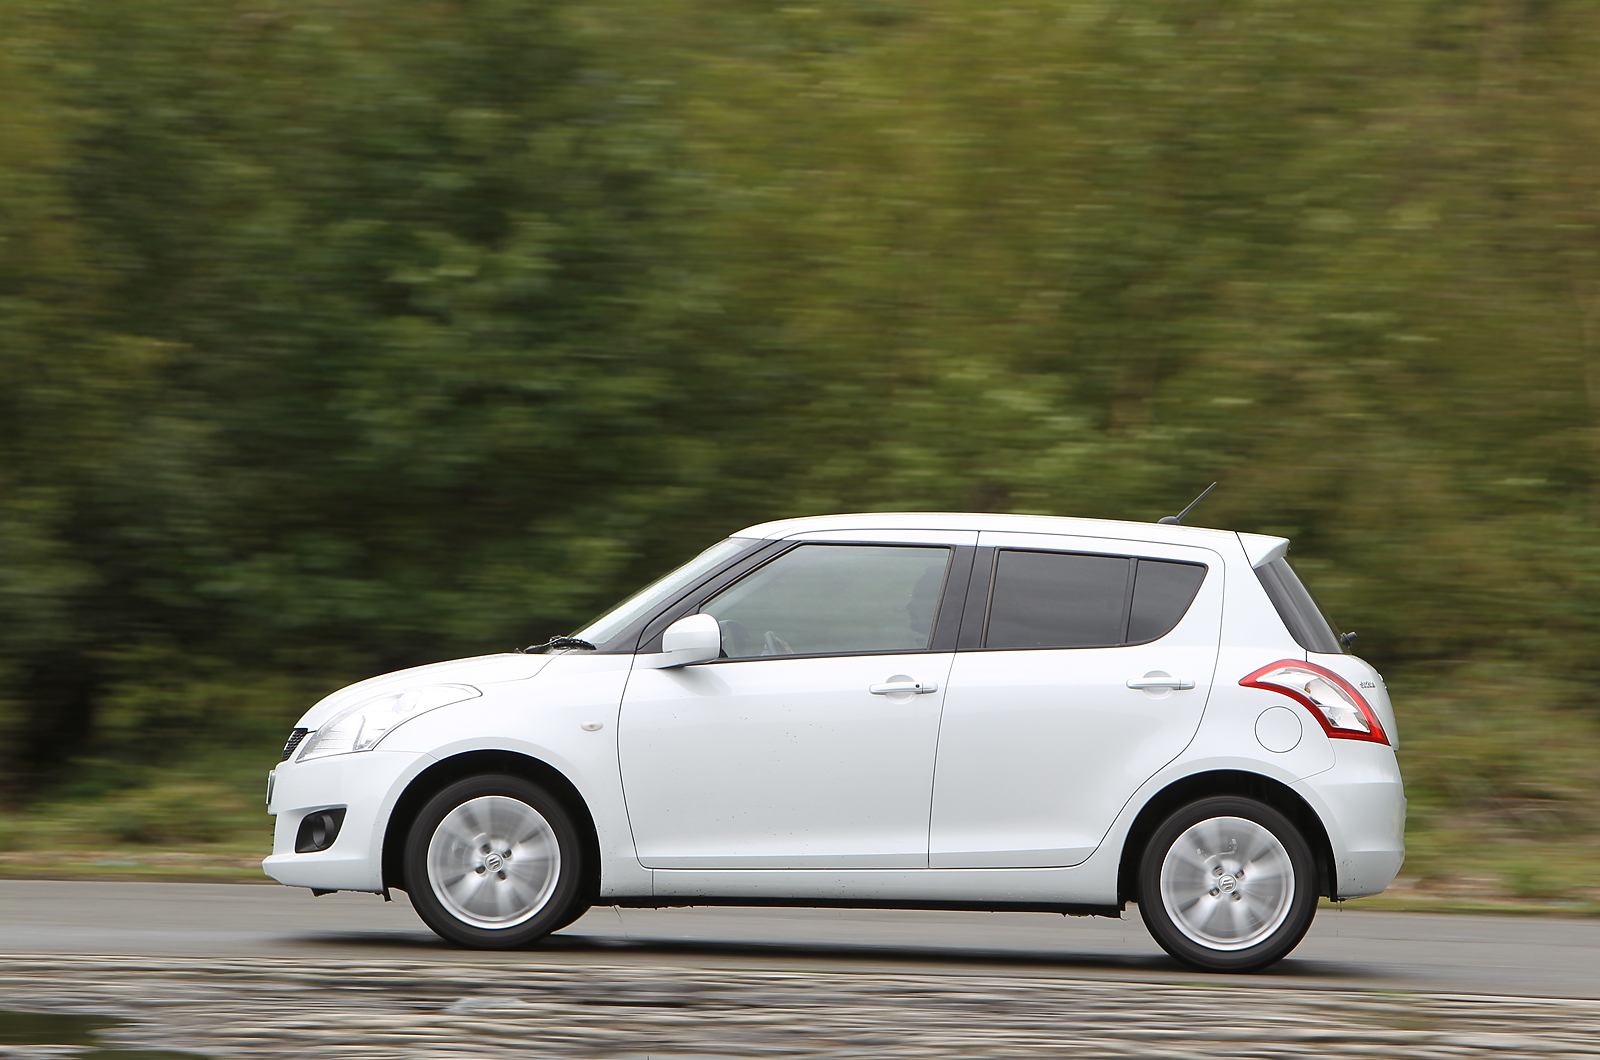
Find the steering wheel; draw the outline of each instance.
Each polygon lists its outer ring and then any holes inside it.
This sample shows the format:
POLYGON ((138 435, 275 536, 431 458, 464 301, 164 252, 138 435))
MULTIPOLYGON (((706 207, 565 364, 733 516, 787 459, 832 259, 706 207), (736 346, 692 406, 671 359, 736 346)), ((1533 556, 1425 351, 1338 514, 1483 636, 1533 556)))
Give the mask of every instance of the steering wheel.
POLYGON ((764 635, 766 649, 765 654, 770 656, 794 654, 794 649, 775 635, 773 631, 767 630, 764 635))

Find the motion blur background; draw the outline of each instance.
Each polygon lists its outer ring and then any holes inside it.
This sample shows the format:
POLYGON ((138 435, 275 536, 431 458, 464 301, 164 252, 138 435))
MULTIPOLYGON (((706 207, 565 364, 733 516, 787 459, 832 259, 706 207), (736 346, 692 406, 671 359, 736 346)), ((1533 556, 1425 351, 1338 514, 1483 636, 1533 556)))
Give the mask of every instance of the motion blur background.
POLYGON ((268 840, 258 791, 290 724, 313 701, 342 683, 412 664, 514 648, 566 630, 726 533, 765 518, 846 510, 945 509, 1156 519, 1221 480, 1190 523, 1292 537, 1297 568, 1394 689, 1412 805, 1407 883, 1414 893, 1600 909, 1600 707, 1600 8, 1583 0, 833 0, 808 6, 743 0, 7 0, 0 21, 0 850, 212 849, 259 856, 268 840))

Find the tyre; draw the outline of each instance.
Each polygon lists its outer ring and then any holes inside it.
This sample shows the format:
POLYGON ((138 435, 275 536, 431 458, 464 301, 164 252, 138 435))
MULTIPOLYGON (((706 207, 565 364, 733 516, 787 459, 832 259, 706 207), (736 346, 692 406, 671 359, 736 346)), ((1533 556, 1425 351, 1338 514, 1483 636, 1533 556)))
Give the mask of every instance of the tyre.
POLYGON ((1289 818, 1265 804, 1244 797, 1212 797, 1187 805, 1171 815, 1155 830, 1142 855, 1138 876, 1140 912, 1153 937, 1170 955, 1193 967, 1208 971, 1247 972, 1263 968, 1288 954, 1302 940, 1315 914, 1318 900, 1316 867, 1308 843, 1289 818))
POLYGON ((592 907, 592 902, 581 901, 573 904, 572 909, 560 921, 553 924, 549 929, 549 933, 558 932, 574 923, 589 911, 592 907))
POLYGON ((536 784, 510 775, 484 775, 457 781, 427 802, 410 828, 404 853, 404 875, 413 907, 429 928, 446 940, 469 948, 508 949, 529 946, 581 914, 587 869, 577 831, 563 805, 536 784))

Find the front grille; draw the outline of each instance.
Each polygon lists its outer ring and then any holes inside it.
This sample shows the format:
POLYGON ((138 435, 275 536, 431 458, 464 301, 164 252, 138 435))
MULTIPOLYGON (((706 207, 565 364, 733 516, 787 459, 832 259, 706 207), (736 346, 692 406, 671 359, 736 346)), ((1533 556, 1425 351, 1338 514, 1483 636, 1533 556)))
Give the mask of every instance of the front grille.
POLYGON ((280 761, 287 761, 311 730, 304 728, 295 728, 285 744, 280 761))

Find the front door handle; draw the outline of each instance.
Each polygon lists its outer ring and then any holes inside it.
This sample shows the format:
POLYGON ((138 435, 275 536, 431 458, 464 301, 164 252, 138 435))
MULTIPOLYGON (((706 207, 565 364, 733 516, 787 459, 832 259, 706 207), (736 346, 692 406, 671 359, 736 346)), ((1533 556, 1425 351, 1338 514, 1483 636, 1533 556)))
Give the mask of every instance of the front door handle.
POLYGON ((1159 689, 1178 690, 1194 689, 1194 681, 1175 678, 1163 671, 1150 671, 1140 678, 1131 679, 1125 682, 1128 688, 1140 690, 1155 690, 1159 689))
POLYGON ((892 681, 885 683, 869 686, 868 690, 871 694, 878 695, 907 694, 926 694, 936 692, 938 687, 935 682, 901 681, 892 681))

